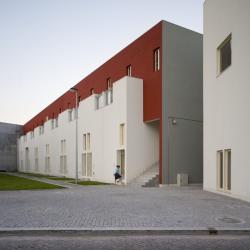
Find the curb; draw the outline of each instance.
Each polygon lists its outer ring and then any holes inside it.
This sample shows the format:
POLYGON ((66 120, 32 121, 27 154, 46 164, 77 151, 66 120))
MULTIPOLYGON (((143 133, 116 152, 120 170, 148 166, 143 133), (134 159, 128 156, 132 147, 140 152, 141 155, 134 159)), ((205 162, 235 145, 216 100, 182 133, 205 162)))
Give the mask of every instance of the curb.
POLYGON ((91 236, 130 235, 198 235, 250 235, 250 228, 241 229, 229 228, 158 228, 154 229, 150 228, 136 228, 138 229, 130 228, 69 228, 0 228, 0 237, 3 236, 43 236, 47 235, 52 236, 82 236, 86 235, 91 236))

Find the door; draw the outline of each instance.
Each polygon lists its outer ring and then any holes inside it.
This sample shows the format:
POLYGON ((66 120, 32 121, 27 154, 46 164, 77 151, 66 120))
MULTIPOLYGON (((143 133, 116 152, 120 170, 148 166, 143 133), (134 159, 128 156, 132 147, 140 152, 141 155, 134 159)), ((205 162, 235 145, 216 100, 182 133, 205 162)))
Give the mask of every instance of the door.
POLYGON ((125 179, 125 173, 126 175, 125 166, 125 150, 117 150, 117 165, 119 165, 121 169, 121 173, 122 179, 125 179))

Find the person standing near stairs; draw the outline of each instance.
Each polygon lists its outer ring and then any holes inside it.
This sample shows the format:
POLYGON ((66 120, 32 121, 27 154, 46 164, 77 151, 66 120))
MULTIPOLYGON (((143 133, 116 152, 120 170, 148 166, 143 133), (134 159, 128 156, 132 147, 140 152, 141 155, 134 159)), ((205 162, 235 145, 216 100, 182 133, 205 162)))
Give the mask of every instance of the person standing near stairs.
POLYGON ((121 179, 122 177, 120 173, 120 166, 118 165, 117 164, 114 175, 115 179, 115 184, 117 184, 118 180, 121 184, 121 179))

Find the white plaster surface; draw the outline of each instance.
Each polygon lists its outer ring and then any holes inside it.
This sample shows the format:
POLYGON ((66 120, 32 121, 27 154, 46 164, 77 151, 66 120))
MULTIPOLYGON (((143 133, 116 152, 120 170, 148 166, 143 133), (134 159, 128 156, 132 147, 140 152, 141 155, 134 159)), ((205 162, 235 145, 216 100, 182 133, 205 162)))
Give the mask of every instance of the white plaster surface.
POLYGON ((232 164, 232 189, 229 195, 247 200, 250 200, 250 159, 249 155, 250 129, 250 118, 249 114, 250 100, 249 96, 250 90, 250 70, 249 72, 250 58, 249 48, 250 40, 250 31, 249 27, 250 21, 250 1, 246 0, 241 0, 237 1, 231 0, 223 0, 219 1, 213 0, 207 0, 204 5, 204 110, 204 189, 216 192, 216 150, 232 149, 232 154, 231 158, 232 164), (231 32, 232 36, 232 64, 223 72, 217 77, 216 56, 216 49, 231 32))
MULTIPOLYGON (((83 134, 90 133, 90 151, 92 154, 92 176, 86 176, 90 179, 106 182, 114 182, 114 178, 113 174, 117 163, 117 150, 125 149, 125 171, 124 182, 127 183, 135 178, 159 160, 159 127, 155 124, 145 124, 143 121, 143 80, 131 77, 124 77, 113 84, 113 102, 96 110, 96 95, 93 95, 80 102, 78 112, 78 172, 79 178, 84 178, 82 170, 83 134), (125 141, 124 145, 120 145, 120 124, 125 124, 125 141)), ((68 109, 59 115, 59 124, 58 128, 51 129, 51 120, 45 121, 44 134, 39 135, 39 127, 34 130, 34 137, 32 140, 29 132, 25 143, 23 136, 19 140, 19 163, 18 170, 24 172, 35 172, 35 147, 38 147, 39 153, 39 173, 43 174, 58 175, 63 175, 74 178, 76 169, 75 164, 75 120, 69 122, 68 115, 68 109), (60 162, 61 140, 66 140, 67 172, 64 174, 60 172, 60 162), (45 150, 46 144, 50 144, 50 172, 45 173, 45 150), (29 153, 30 169, 25 169, 25 148, 29 147, 29 153), (21 163, 22 158, 23 159, 23 169, 21 163)))

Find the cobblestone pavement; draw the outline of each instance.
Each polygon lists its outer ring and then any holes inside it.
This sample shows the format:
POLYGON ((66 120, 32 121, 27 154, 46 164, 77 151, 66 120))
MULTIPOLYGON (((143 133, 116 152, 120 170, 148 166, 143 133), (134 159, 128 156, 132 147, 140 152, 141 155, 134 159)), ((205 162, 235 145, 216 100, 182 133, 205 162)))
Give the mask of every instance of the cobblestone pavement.
POLYGON ((54 190, 24 191, 0 191, 0 228, 46 228, 50 227, 55 228, 113 228, 128 229, 139 228, 143 229, 186 228, 250 228, 250 203, 211 193, 202 191, 200 187, 179 188, 175 187, 163 188, 137 188, 111 185, 109 186, 85 186, 54 190))

